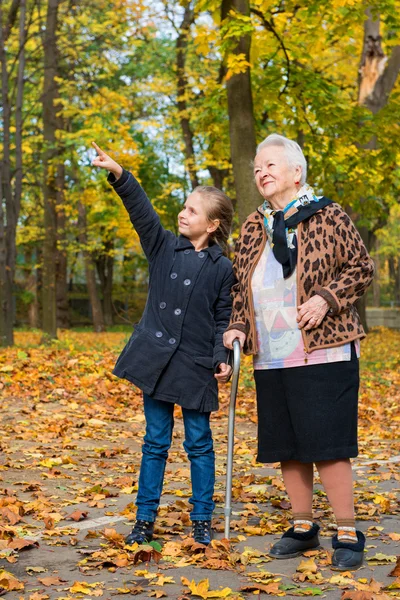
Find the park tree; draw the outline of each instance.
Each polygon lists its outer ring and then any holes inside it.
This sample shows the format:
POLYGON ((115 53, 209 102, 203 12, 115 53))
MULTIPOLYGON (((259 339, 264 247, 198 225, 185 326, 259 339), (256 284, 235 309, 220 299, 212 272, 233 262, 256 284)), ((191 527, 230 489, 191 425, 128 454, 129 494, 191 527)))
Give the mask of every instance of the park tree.
POLYGON ((14 286, 16 263, 16 235, 21 203, 23 172, 23 118, 24 84, 26 51, 25 47, 27 35, 27 0, 14 0, 11 4, 0 2, 0 58, 2 79, 1 86, 2 126, 2 148, 0 176, 0 346, 13 345, 13 326, 15 313, 14 286))

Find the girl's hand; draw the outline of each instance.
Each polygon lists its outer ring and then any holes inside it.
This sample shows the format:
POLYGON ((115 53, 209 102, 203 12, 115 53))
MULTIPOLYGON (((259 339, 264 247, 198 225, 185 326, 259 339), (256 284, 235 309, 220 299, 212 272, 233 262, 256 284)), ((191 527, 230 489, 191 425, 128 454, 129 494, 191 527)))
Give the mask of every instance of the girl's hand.
POLYGON ((218 382, 225 383, 229 380, 230 377, 232 372, 232 368, 231 366, 224 363, 220 363, 219 367, 218 365, 219 372, 214 375, 218 382))
POLYGON ((102 150, 100 148, 94 141, 92 144, 95 149, 97 153, 97 157, 92 161, 92 165, 95 166, 104 168, 113 173, 117 180, 121 177, 123 170, 121 166, 102 150))
POLYGON ((329 306, 326 300, 317 294, 316 294, 298 308, 298 313, 297 320, 299 329, 309 330, 319 326, 326 314, 329 308, 329 306))
POLYGON ((239 340, 240 346, 242 350, 246 339, 246 334, 239 330, 235 329, 230 329, 232 330, 226 331, 223 335, 223 342, 225 347, 232 350, 233 348, 233 343, 236 338, 239 340))

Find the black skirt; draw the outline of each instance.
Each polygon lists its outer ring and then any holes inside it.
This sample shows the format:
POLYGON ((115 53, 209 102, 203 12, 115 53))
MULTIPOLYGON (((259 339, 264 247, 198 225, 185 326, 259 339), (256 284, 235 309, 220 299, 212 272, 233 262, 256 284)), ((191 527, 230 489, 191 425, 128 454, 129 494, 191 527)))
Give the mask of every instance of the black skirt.
POLYGON ((351 361, 267 370, 258 370, 254 372, 257 396, 258 420, 258 462, 266 463, 293 460, 304 462, 314 462, 354 457, 358 455, 357 436, 357 422, 359 379, 359 363, 352 343, 351 361))

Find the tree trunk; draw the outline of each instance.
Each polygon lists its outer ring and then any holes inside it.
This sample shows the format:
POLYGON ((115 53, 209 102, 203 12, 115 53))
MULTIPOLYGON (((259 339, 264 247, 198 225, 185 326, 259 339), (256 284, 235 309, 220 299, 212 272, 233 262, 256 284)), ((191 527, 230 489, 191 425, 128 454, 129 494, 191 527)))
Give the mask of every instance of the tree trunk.
POLYGON ((394 302, 395 306, 400 308, 400 259, 395 260, 395 259, 392 255, 388 260, 389 272, 389 276, 391 284, 393 284, 394 294, 394 302))
POLYGON ((101 332, 105 331, 103 312, 96 281, 95 272, 95 264, 90 253, 87 248, 88 246, 86 216, 86 207, 79 201, 78 208, 79 214, 80 242, 82 246, 82 250, 85 268, 86 281, 92 312, 93 324, 95 332, 101 332))
POLYGON ((220 169, 214 166, 208 166, 208 170, 213 180, 213 185, 219 189, 223 190, 223 184, 224 180, 229 174, 229 173, 228 169, 220 169))
POLYGON ((114 244, 112 240, 106 242, 104 252, 100 255, 96 261, 97 270, 100 282, 103 300, 103 309, 105 325, 109 326, 113 325, 113 313, 112 296, 113 278, 114 258, 112 254, 114 244))
MULTIPOLYGON (((244 221, 248 214, 255 210, 260 201, 260 196, 256 188, 251 164, 254 159, 256 151, 255 121, 254 116, 251 84, 250 69, 248 68, 245 72, 233 75, 226 82, 229 122, 231 154, 239 218, 240 222, 244 221)), ((229 12, 232 10, 248 16, 250 12, 248 0, 223 0, 221 8, 221 20, 229 19, 229 12)), ((245 56, 246 61, 249 61, 251 40, 251 35, 247 34, 238 39, 234 52, 245 56)))
POLYGON ((188 83, 185 71, 185 67, 187 47, 187 41, 190 30, 190 26, 193 22, 194 18, 194 13, 190 2, 185 8, 184 14, 176 44, 177 87, 177 104, 184 143, 186 162, 186 166, 189 173, 192 189, 199 185, 196 171, 195 160, 195 156, 193 144, 193 133, 190 125, 189 114, 186 98, 188 91, 188 83))
MULTIPOLYGON (((388 61, 381 46, 380 25, 380 17, 373 18, 371 8, 365 10, 366 18, 364 25, 364 43, 360 63, 358 84, 359 88, 358 104, 366 106, 373 114, 378 113, 387 103, 391 92, 396 82, 400 68, 400 45, 394 47, 388 61)), ((368 330, 366 318, 366 295, 356 302, 364 329, 368 330)), ((368 250, 371 250, 374 239, 373 232, 364 231, 367 228, 358 228, 368 250)), ((377 145, 376 137, 372 137, 366 148, 375 149, 377 145)), ((381 219, 379 224, 380 228, 386 223, 381 219)))
POLYGON ((3 25, 4 20, 2 8, 2 4, 0 2, 0 58, 2 75, 1 90, 2 117, 3 151, 1 166, 0 189, 0 346, 8 346, 13 344, 13 331, 12 292, 9 288, 9 276, 8 251, 6 239, 7 233, 12 217, 13 211, 11 211, 12 205, 11 173, 10 164, 10 138, 11 110, 8 93, 9 87, 8 66, 7 62, 6 41, 3 34, 3 25))
POLYGON ((30 328, 39 328, 39 313, 38 290, 38 271, 35 263, 34 254, 32 248, 28 248, 25 253, 25 262, 26 268, 30 270, 27 275, 26 284, 26 291, 31 295, 32 299, 28 307, 28 320, 30 328))
POLYGON ((42 100, 43 118, 44 156, 43 155, 44 175, 43 191, 44 211, 43 275, 42 290, 43 331, 45 339, 53 339, 57 337, 56 271, 57 239, 57 218, 56 211, 57 197, 56 168, 57 148, 56 133, 59 126, 57 114, 61 107, 57 101, 58 92, 56 79, 58 74, 57 30, 58 20, 58 11, 60 0, 48 0, 46 26, 43 43, 44 57, 44 83, 42 100))
POLYGON ((57 170, 57 243, 56 266, 56 293, 57 315, 57 327, 64 329, 68 329, 70 325, 69 318, 68 295, 67 266, 67 250, 66 227, 66 217, 64 207, 65 168, 63 163, 59 163, 57 170))
POLYGON ((26 12, 26 0, 14 0, 10 8, 6 25, 3 30, 3 17, 2 6, 0 2, 0 59, 2 74, 1 90, 3 145, 3 155, 1 163, 0 182, 0 346, 12 346, 14 342, 13 330, 15 318, 14 285, 16 261, 16 232, 20 208, 22 189, 22 114, 24 82, 26 32, 25 28, 26 12), (17 16, 19 8, 19 49, 17 79, 16 83, 17 91, 15 114, 15 182, 13 191, 10 153, 11 149, 11 107, 9 97, 9 77, 7 59, 7 40, 17 16))

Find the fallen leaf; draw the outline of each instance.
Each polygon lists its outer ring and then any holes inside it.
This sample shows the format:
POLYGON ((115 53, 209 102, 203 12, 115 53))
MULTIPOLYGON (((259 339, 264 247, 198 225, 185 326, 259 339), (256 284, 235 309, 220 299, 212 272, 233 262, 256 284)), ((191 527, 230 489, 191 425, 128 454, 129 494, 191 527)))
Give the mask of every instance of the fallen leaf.
POLYGON ((7 547, 12 549, 15 550, 25 550, 39 547, 39 543, 37 541, 21 538, 15 538, 9 542, 7 547))
POLYGON ((318 568, 313 558, 309 558, 311 559, 301 561, 297 568, 296 567, 296 571, 303 573, 317 573, 318 569, 318 568))
POLYGON ((4 570, 0 570, 0 588, 4 588, 5 590, 9 591, 24 590, 24 584, 16 578, 10 573, 4 570))
POLYGON ((248 592, 252 592, 261 591, 274 596, 284 596, 286 595, 285 591, 281 590, 279 583, 271 583, 266 585, 259 583, 253 583, 247 585, 240 588, 240 591, 248 592))
POLYGON ((103 589, 95 589, 103 586, 103 584, 99 582, 94 583, 82 582, 74 582, 73 586, 69 588, 69 591, 73 593, 79 593, 87 595, 92 595, 97 597, 103 595, 103 589))
POLYGON ((66 580, 64 580, 57 576, 50 576, 48 577, 38 578, 38 581, 43 585, 47 587, 47 586, 58 585, 66 582, 66 580))
POLYGON ((400 556, 398 556, 397 559, 396 564, 394 568, 389 574, 390 577, 400 577, 400 556))
POLYGON ((376 555, 369 557, 367 555, 367 560, 369 563, 376 564, 385 564, 393 562, 396 562, 397 558, 395 555, 388 555, 381 553, 377 553, 376 555))
POLYGON ((88 514, 88 511, 85 511, 77 510, 64 518, 67 520, 73 520, 77 522, 81 521, 87 518, 88 514))

